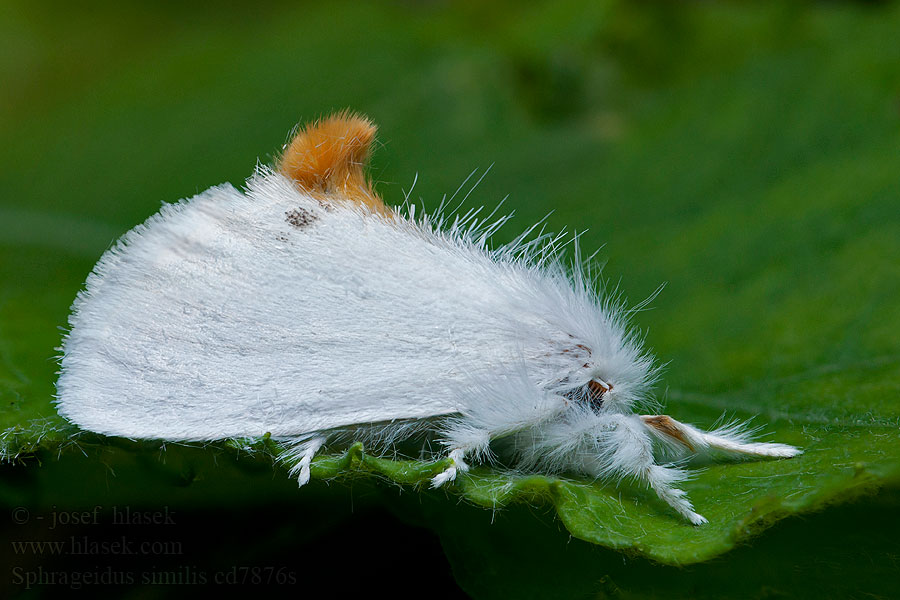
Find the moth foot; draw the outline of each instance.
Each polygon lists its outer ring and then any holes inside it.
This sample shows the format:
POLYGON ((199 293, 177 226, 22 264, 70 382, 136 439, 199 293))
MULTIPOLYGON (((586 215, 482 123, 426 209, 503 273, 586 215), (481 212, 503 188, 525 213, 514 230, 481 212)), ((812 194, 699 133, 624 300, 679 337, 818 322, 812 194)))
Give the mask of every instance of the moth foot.
POLYGON ((456 479, 458 472, 465 472, 469 470, 469 465, 463 460, 465 452, 461 449, 455 449, 449 453, 450 466, 440 473, 432 478, 432 487, 437 488, 448 482, 456 479))
POLYGON ((667 488, 656 490, 659 497, 672 507, 676 511, 694 525, 702 525, 708 523, 707 519, 698 513, 694 512, 692 504, 688 498, 685 491, 677 488, 667 488))
POLYGON ((449 468, 440 473, 432 478, 431 488, 437 488, 441 486, 449 481, 455 480, 457 473, 457 467, 449 467, 449 468))
POLYGON ((297 478, 299 487, 306 485, 310 480, 311 475, 310 472, 310 467, 308 463, 306 464, 302 464, 300 467, 299 473, 297 478))
POLYGON ((762 443, 754 445, 757 446, 757 453, 762 456, 768 456, 782 458, 790 458, 802 454, 803 450, 790 445, 779 443, 762 443))
POLYGON ((708 520, 706 518, 690 509, 681 510, 676 507, 679 512, 683 516, 693 525, 697 526, 702 525, 708 523, 708 520))
POLYGON ((311 462, 316 453, 324 444, 325 438, 321 437, 317 437, 300 444, 286 452, 280 459, 290 461, 295 460, 298 455, 300 457, 294 466, 290 468, 289 475, 297 477, 298 485, 301 487, 309 483, 311 476, 310 468, 311 462))

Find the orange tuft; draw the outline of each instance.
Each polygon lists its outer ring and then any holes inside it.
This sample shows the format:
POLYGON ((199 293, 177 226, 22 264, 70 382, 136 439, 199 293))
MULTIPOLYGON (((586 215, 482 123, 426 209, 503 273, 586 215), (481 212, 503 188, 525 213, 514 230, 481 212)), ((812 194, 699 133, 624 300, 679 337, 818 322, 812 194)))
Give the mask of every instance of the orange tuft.
POLYGON ((278 164, 279 172, 295 181, 300 188, 323 202, 330 202, 344 200, 366 206, 374 212, 387 213, 388 209, 374 191, 364 172, 371 145, 375 137, 376 128, 366 117, 347 111, 342 111, 308 125, 297 133, 286 149, 278 164))

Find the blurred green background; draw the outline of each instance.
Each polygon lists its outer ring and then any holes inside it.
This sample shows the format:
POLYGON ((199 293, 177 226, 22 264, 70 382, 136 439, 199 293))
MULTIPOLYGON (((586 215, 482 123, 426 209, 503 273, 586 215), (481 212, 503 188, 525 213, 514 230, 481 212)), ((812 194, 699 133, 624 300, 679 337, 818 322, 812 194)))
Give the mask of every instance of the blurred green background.
MULTIPOLYGON (((184 553, 140 562, 182 577, 251 565, 290 569, 300 586, 311 580, 349 589, 491 597, 898 597, 900 430, 900 7, 897 3, 563 2, 220 3, 213 5, 107 2, 76 10, 67 3, 5 1, 0 10, 0 430, 47 418, 47 438, 32 427, 4 437, 4 451, 37 450, 1 467, 0 507, 28 507, 31 519, 4 525, 0 591, 40 598, 70 589, 70 584, 24 586, 20 577, 35 570, 143 572, 133 557, 105 554, 76 557, 17 550, 6 542, 116 534, 110 522, 50 531, 37 517, 96 506, 178 507, 178 526, 128 533, 184 542, 184 553), (558 500, 518 503, 494 513, 447 496, 371 478, 314 483, 302 492, 269 462, 220 446, 203 450, 85 438, 85 452, 55 450, 54 357, 71 302, 98 257, 117 237, 168 203, 227 180, 239 186, 258 161, 271 162, 295 125, 343 107, 363 112, 381 127, 370 173, 387 203, 399 203, 416 180, 412 199, 433 209, 473 172, 493 168, 468 198, 468 206, 505 204, 517 217, 496 239, 499 243, 547 214, 550 228, 584 231, 581 245, 606 263, 604 275, 636 303, 667 283, 652 308, 634 319, 658 357, 669 365, 659 390, 673 415, 707 427, 722 414, 752 417, 774 438, 808 450, 798 461, 710 468, 688 490, 702 512, 720 524, 702 532, 632 507, 634 529, 591 531, 558 500), (740 547, 709 562, 682 569, 653 562, 685 563, 735 547, 740 547), (629 549, 625 554, 580 540, 629 549)), ((94 585, 91 590, 110 597, 188 594, 191 588, 138 579, 133 586, 94 585)))

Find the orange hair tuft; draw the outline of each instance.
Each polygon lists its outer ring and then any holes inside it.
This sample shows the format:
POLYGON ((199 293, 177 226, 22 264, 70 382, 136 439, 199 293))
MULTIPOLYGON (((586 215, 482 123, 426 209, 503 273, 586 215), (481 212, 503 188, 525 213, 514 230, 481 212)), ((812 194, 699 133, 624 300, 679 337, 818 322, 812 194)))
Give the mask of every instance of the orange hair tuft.
POLYGON ((368 159, 371 145, 375 138, 376 126, 365 117, 349 111, 342 111, 310 124, 299 131, 288 145, 278 164, 278 171, 296 182, 299 187, 324 203, 341 199, 363 205, 376 212, 389 212, 383 202, 374 191, 364 172, 368 159))

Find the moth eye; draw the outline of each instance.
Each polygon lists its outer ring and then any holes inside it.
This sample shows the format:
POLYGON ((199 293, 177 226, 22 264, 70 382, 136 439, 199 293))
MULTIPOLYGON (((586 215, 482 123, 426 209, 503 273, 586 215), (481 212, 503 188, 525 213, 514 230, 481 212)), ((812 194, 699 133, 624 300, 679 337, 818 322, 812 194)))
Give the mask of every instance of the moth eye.
POLYGON ((588 397, 589 403, 592 408, 599 409, 602 407, 604 395, 608 392, 613 389, 613 385, 600 379, 593 379, 587 384, 588 392, 588 397))

